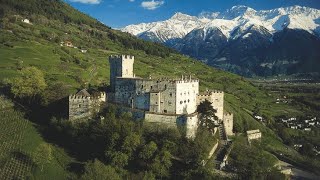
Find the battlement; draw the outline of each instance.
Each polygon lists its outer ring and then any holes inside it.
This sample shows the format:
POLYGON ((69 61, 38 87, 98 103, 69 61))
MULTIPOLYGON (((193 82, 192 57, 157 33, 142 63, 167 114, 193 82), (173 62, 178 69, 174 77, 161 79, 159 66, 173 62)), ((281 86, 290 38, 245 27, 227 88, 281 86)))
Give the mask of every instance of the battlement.
POLYGON ((184 79, 180 80, 175 80, 176 83, 188 83, 199 82, 199 80, 197 79, 189 79, 185 80, 187 79, 184 79))
POLYGON ((225 116, 233 116, 233 114, 229 112, 225 112, 224 115, 225 116))
POLYGON ((145 79, 143 80, 154 81, 158 83, 161 82, 166 82, 174 84, 175 83, 188 83, 199 82, 199 79, 191 78, 192 77, 186 78, 171 79, 162 77, 162 78, 153 79, 150 77, 147 79, 145 79))
POLYGON ((73 100, 86 99, 91 100, 89 99, 93 100, 97 99, 106 98, 106 93, 104 92, 99 92, 98 94, 89 96, 77 95, 71 95, 69 96, 69 100, 73 100))
POLYGON ((69 97, 69 101, 72 100, 86 99, 90 100, 91 98, 92 97, 78 95, 70 95, 69 97))
POLYGON ((115 61, 123 60, 121 61, 126 60, 134 60, 134 56, 130 55, 111 55, 110 57, 109 55, 109 60, 117 60, 115 61))
POLYGON ((199 95, 197 96, 204 97, 210 97, 212 95, 220 95, 218 94, 223 95, 224 95, 224 92, 219 90, 206 90, 206 91, 199 93, 199 95))

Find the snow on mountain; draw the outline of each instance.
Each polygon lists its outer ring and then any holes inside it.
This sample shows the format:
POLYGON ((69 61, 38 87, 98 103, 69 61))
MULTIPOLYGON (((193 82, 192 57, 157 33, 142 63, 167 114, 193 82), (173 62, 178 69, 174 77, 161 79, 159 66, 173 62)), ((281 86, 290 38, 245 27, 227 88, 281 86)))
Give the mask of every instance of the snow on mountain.
POLYGON ((174 14, 170 19, 163 21, 156 22, 150 23, 143 23, 136 25, 130 25, 120 30, 127 32, 137 36, 142 36, 147 33, 148 34, 152 34, 162 42, 164 42, 171 39, 182 38, 194 29, 201 27, 209 21, 208 19, 200 19, 196 17, 181 13, 177 12, 179 13, 174 14))
POLYGON ((198 17, 180 13, 174 14, 170 19, 163 21, 148 23, 143 23, 135 25, 130 25, 120 29, 125 32, 154 41, 165 42, 176 39, 180 39, 184 37, 193 30, 202 29, 206 32, 206 30, 214 27, 220 29, 227 38, 235 39, 232 35, 234 31, 240 28, 244 31, 254 25, 263 27, 272 33, 280 31, 285 28, 294 29, 302 29, 315 34, 320 35, 320 10, 307 7, 294 6, 269 10, 262 10, 258 11, 246 6, 235 6, 223 12, 207 12, 201 13, 198 17))

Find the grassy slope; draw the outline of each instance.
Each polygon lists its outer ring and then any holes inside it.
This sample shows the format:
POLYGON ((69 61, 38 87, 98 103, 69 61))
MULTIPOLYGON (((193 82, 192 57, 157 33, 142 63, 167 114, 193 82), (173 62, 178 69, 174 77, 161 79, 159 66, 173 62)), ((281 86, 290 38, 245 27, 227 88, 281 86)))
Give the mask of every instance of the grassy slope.
MULTIPOLYGON (((136 50, 125 48, 123 44, 117 40, 112 40, 105 36, 98 38, 86 30, 90 29, 103 35, 110 34, 116 35, 123 38, 136 39, 127 34, 101 27, 94 27, 88 25, 71 23, 65 24, 58 20, 51 20, 43 22, 35 22, 31 25, 23 23, 19 20, 15 21, 10 20, 13 14, 8 14, 3 20, 3 29, 0 29, 0 52, 1 56, 0 63, 0 79, 9 78, 17 75, 17 63, 23 61, 23 66, 37 66, 45 72, 47 82, 51 83, 62 82, 71 86, 69 90, 73 92, 82 85, 90 83, 92 85, 108 84, 109 76, 109 65, 107 59, 110 54, 128 54, 135 55, 135 73, 139 76, 145 77, 150 74, 154 77, 161 77, 165 76, 176 77, 182 74, 186 75, 191 74, 200 79, 200 89, 217 89, 226 91, 226 101, 225 105, 227 110, 235 113, 235 122, 247 127, 244 129, 261 129, 263 133, 263 141, 268 149, 279 150, 284 151, 286 148, 271 130, 254 120, 251 113, 255 104, 259 104, 263 113, 270 118, 283 112, 290 113, 297 113, 296 108, 288 105, 275 105, 273 101, 274 98, 239 76, 209 67, 201 63, 181 55, 172 53, 168 57, 163 58, 146 54, 144 50, 136 50), (80 53, 78 49, 60 47, 60 41, 71 39, 75 46, 85 46, 89 51, 85 54, 80 53), (80 59, 80 64, 75 63, 75 59, 80 59), (91 74, 92 69, 97 69, 91 74), (60 40, 55 41, 56 37, 60 40)), ((72 10, 71 16, 86 17, 85 23, 91 23, 95 21, 87 17, 83 15, 79 15, 72 10)), ((63 11, 69 11, 68 7, 63 11)))
POLYGON ((0 127, 1 130, 0 135, 1 142, 0 145, 0 174, 2 178, 7 179, 12 179, 16 178, 20 179, 24 179, 25 176, 29 176, 32 174, 39 179, 47 179, 50 177, 56 179, 65 179, 68 175, 65 170, 67 166, 72 160, 63 150, 55 146, 52 146, 53 154, 53 158, 50 164, 45 165, 43 171, 41 171, 37 168, 35 166, 31 159, 35 155, 35 151, 39 144, 44 142, 44 141, 32 123, 24 118, 22 113, 13 109, 13 106, 10 106, 11 103, 4 98, 0 97, 1 102, 0 113, 1 120, 0 127), (7 106, 1 106, 6 102, 7 106))

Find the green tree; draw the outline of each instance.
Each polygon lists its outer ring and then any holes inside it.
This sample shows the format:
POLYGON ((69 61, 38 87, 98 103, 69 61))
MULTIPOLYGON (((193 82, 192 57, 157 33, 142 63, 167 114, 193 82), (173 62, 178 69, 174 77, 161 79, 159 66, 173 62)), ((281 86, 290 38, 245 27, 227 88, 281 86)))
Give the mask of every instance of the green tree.
POLYGON ((147 171, 144 173, 143 180, 155 180, 156 178, 154 174, 150 171, 147 171))
POLYGON ((265 177, 273 171, 274 166, 277 161, 277 160, 274 156, 269 153, 265 151, 257 144, 253 142, 251 146, 247 145, 246 139, 238 139, 238 140, 234 145, 230 155, 229 165, 233 167, 242 179, 254 179, 258 178, 265 177))
POLYGON ((47 86, 46 81, 45 83, 44 75, 41 70, 35 67, 25 67, 27 68, 23 68, 20 72, 20 76, 15 78, 10 82, 12 94, 16 97, 23 98, 28 98, 32 100, 36 95, 40 95, 45 89, 47 86))
POLYGON ((197 108, 197 112, 200 113, 200 125, 207 128, 212 131, 213 131, 214 127, 215 127, 214 120, 218 120, 218 117, 214 114, 218 111, 213 108, 212 103, 207 100, 205 100, 199 104, 197 108))
POLYGON ((114 168, 113 167, 104 165, 103 163, 98 160, 93 160, 95 161, 86 163, 85 168, 85 172, 81 178, 81 179, 86 180, 104 180, 109 179, 116 180, 120 180, 121 178, 116 172, 114 168))
POLYGON ((144 160, 147 161, 151 159, 154 155, 154 154, 157 150, 158 148, 156 143, 152 141, 150 142, 144 146, 142 150, 139 154, 139 157, 144 160))
POLYGON ((36 148, 35 153, 33 157, 33 161, 39 166, 40 166, 41 171, 43 171, 43 166, 46 164, 50 163, 53 158, 52 153, 52 149, 50 145, 51 144, 44 143, 42 143, 36 148))
POLYGON ((134 152, 136 149, 140 144, 140 135, 139 135, 135 133, 131 133, 131 134, 127 136, 124 140, 122 147, 122 151, 123 151, 129 155, 130 157, 133 151, 134 152))
POLYGON ((111 160, 111 165, 118 168, 119 169, 123 168, 124 166, 128 165, 129 157, 127 154, 120 152, 109 152, 109 156, 111 160))
POLYGON ((170 152, 165 150, 163 152, 162 150, 159 154, 158 153, 154 159, 152 165, 151 163, 151 168, 153 172, 154 173, 158 176, 162 178, 163 177, 168 177, 169 175, 169 169, 172 165, 171 158, 172 156, 170 152))

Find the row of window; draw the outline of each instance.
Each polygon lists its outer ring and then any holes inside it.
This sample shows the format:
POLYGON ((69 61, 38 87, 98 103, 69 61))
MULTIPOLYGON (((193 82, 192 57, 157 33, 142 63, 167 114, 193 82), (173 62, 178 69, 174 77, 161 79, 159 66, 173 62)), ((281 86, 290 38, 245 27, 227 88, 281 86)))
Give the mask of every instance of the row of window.
POLYGON ((180 101, 180 104, 185 103, 189 102, 188 103, 190 102, 189 98, 186 102, 186 100, 182 101, 180 101))

